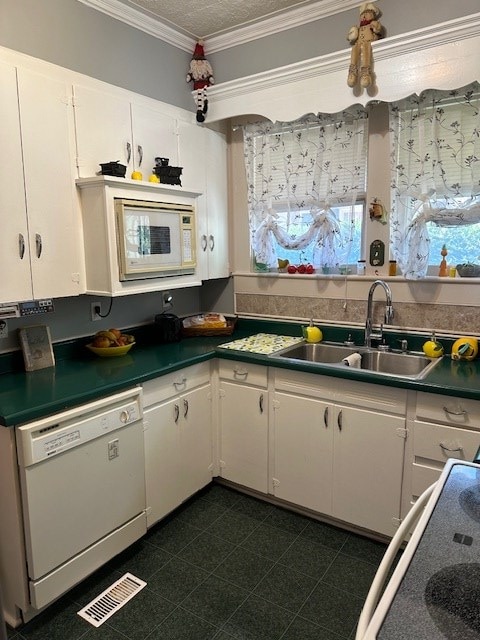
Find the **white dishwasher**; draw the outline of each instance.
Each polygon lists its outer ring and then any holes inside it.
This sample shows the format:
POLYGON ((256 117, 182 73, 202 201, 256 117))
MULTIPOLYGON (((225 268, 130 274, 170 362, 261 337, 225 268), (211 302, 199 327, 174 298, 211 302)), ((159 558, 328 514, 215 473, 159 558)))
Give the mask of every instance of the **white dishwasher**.
POLYGON ((16 428, 16 437, 25 538, 28 584, 31 606, 36 610, 48 604, 140 537, 146 532, 142 389, 137 387, 16 428))

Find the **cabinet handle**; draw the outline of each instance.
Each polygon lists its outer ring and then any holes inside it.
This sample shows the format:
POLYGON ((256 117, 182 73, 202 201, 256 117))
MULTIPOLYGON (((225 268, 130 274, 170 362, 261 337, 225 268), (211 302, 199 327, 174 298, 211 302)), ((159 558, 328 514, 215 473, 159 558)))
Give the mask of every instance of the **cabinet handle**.
POLYGON ((177 390, 181 387, 185 388, 187 380, 184 376, 181 380, 176 382, 174 380, 173 384, 176 390, 177 390))
POLYGON ((458 416, 464 416, 468 415, 468 411, 459 407, 457 411, 454 411, 450 410, 445 406, 443 406, 443 410, 449 415, 458 416))
POLYGON ((260 413, 263 414, 264 408, 264 394, 262 393, 259 398, 259 405, 260 413))
POLYGON ((186 418, 188 414, 189 406, 188 400, 184 399, 183 398, 184 411, 183 415, 185 419, 186 418))
POLYGON ((214 237, 213 235, 209 235, 209 238, 210 250, 213 251, 215 246, 214 237))
POLYGON ((324 422, 325 428, 328 428, 328 418, 329 410, 327 406, 324 411, 324 422))
POLYGON ((208 244, 207 240, 207 236, 205 234, 201 236, 201 247, 204 252, 206 251, 208 244))
POLYGON ((341 409, 337 417, 337 424, 340 432, 341 430, 342 432, 342 426, 343 420, 342 415, 342 411, 341 409))
POLYGON ((448 452, 461 452, 463 451, 463 447, 460 446, 456 448, 449 448, 444 445, 441 443, 439 443, 439 445, 443 451, 448 452))
POLYGON ((23 259, 25 254, 25 240, 23 234, 20 233, 18 238, 19 246, 19 255, 20 259, 23 259))
POLYGON ((176 424, 178 423, 180 410, 179 411, 179 406, 180 405, 176 404, 174 406, 174 420, 176 424))
POLYGON ((237 369, 235 368, 233 372, 234 374, 234 378, 240 377, 241 378, 246 379, 246 378, 248 375, 248 371, 237 369))
POLYGON ((36 252, 37 259, 38 258, 40 258, 42 253, 42 239, 41 235, 37 233, 35 236, 36 252))
POLYGON ((132 151, 130 142, 127 141, 126 145, 127 157, 127 164, 129 164, 131 157, 131 155, 132 151))
POLYGON ((139 169, 141 165, 143 160, 143 147, 140 145, 137 146, 138 155, 139 159, 138 165, 139 169))

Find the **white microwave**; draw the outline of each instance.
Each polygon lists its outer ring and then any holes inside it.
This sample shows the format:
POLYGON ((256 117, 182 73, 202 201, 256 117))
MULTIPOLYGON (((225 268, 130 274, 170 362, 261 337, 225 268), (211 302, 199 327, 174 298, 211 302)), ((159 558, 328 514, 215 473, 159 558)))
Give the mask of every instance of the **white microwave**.
POLYGON ((174 203, 165 203, 115 198, 115 207, 120 281, 136 280, 161 277, 193 274, 196 266, 195 255, 195 214, 193 206, 174 203))

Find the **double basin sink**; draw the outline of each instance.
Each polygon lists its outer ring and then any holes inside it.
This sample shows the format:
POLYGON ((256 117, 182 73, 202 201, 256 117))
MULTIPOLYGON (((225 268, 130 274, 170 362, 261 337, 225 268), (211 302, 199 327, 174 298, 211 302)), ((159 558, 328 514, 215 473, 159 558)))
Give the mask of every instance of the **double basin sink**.
POLYGON ((299 362, 343 367, 347 365, 344 359, 352 362, 352 366, 365 371, 390 376, 416 380, 422 379, 437 365, 441 358, 431 359, 419 353, 387 351, 382 351, 365 347, 354 347, 345 345, 328 343, 300 343, 286 348, 270 356, 271 358, 299 362), (358 354, 361 358, 350 358, 354 354, 358 354))

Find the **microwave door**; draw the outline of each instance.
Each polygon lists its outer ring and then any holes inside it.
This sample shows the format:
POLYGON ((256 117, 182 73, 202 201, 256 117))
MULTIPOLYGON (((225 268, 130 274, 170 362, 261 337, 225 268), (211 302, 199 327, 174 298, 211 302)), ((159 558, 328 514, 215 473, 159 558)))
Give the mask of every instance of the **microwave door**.
POLYGON ((126 275, 165 271, 177 268, 182 263, 181 248, 180 222, 178 214, 174 212, 154 210, 148 211, 144 210, 140 212, 133 209, 124 208, 123 237, 125 259, 124 270, 126 275))

